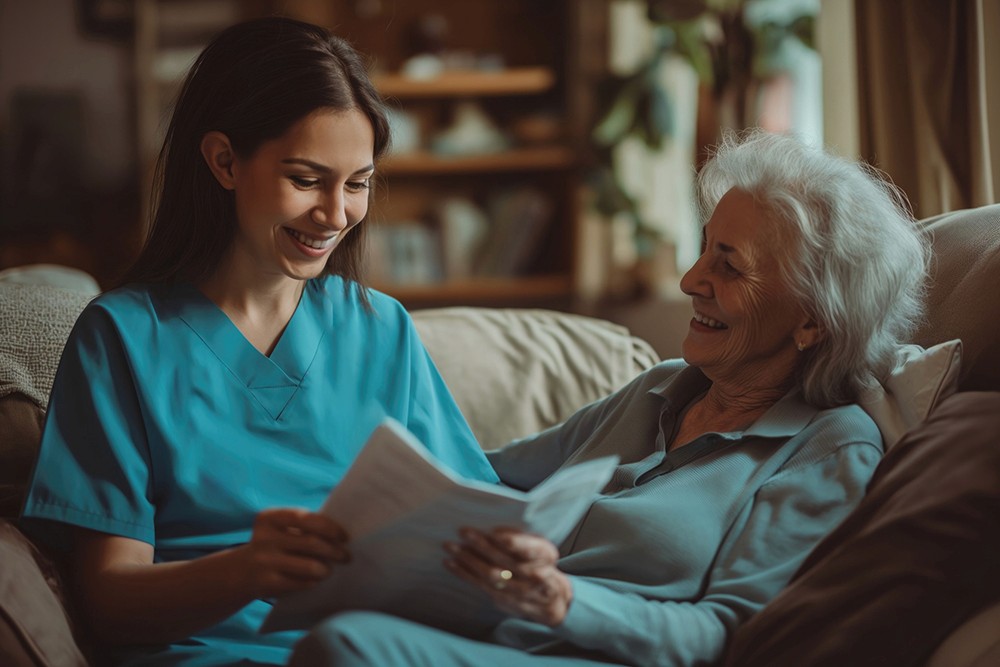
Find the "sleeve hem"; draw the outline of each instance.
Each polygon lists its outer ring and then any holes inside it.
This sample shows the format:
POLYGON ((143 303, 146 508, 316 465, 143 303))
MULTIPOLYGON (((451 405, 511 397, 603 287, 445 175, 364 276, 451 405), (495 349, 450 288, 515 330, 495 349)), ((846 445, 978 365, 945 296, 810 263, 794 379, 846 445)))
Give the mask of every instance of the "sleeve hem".
POLYGON ((138 540, 155 547, 155 532, 152 526, 133 523, 80 509, 76 508, 39 503, 34 503, 25 507, 21 521, 52 521, 75 527, 83 528, 122 537, 138 540))

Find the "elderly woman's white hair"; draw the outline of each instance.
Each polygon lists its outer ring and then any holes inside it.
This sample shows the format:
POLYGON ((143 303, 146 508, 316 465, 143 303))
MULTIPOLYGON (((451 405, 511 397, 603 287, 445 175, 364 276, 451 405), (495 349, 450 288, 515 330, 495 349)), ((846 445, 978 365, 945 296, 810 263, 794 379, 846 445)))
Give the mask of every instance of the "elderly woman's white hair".
POLYGON ((824 335, 819 343, 804 353, 808 355, 798 379, 806 402, 822 408, 859 401, 864 389, 885 378, 896 363, 898 346, 909 339, 922 317, 930 252, 926 237, 915 224, 904 196, 876 170, 860 162, 843 159, 806 145, 795 138, 755 130, 741 135, 727 134, 698 176, 698 193, 703 225, 724 194, 734 187, 752 194, 770 219, 776 222, 781 243, 775 244, 785 281, 808 313, 816 319, 824 335))

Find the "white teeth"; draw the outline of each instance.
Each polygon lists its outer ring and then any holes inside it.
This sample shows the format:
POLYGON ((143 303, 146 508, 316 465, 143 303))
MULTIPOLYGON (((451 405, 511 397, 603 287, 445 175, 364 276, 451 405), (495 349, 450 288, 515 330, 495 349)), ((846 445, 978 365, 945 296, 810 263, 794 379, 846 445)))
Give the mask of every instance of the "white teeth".
POLYGON ((311 248, 319 250, 327 248, 335 241, 337 237, 336 235, 322 240, 309 237, 295 230, 286 228, 289 234, 299 242, 311 248))
POLYGON ((720 322, 696 312, 694 313, 694 319, 699 322, 712 328, 719 329, 724 329, 729 328, 724 323, 720 322))

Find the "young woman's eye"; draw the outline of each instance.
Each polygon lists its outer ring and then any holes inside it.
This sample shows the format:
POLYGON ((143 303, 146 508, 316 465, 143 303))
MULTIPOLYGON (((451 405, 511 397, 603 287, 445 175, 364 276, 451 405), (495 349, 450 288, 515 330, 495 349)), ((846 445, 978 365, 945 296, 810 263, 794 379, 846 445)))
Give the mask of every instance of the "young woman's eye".
POLYGON ((318 179, 293 175, 288 177, 294 185, 300 188, 307 189, 312 188, 318 185, 319 181, 318 179))
POLYGON ((346 184, 347 189, 352 192, 359 192, 368 189, 370 186, 370 179, 365 179, 360 181, 348 181, 346 184))

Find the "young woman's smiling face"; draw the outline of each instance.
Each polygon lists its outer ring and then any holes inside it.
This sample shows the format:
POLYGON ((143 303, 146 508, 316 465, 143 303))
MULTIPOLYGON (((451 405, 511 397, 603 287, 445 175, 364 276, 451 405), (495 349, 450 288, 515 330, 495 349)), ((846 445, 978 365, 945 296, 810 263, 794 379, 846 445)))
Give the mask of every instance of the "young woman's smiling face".
POLYGON ((248 158, 233 157, 231 171, 238 225, 232 251, 261 271, 303 280, 320 275, 338 243, 367 213, 373 165, 374 133, 369 119, 360 110, 335 111, 322 108, 299 120, 282 136, 264 143, 248 158))
POLYGON ((733 189, 721 199, 704 229, 705 243, 703 254, 681 280, 681 289, 692 298, 695 314, 683 344, 683 355, 688 364, 700 367, 712 380, 768 379, 779 385, 789 381, 798 359, 797 343, 813 344, 815 328, 782 279, 779 261, 775 248, 780 238, 749 192, 733 189))

